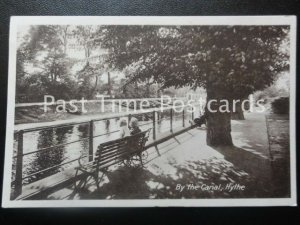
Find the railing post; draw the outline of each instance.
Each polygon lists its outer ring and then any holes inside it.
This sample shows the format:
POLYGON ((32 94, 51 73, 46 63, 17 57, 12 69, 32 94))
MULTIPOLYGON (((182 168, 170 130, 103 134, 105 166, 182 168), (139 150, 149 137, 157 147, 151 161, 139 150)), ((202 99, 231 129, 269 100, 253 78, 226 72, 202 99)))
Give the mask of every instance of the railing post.
POLYGON ((130 121, 132 117, 132 115, 130 113, 128 116, 128 128, 130 125, 130 121))
POLYGON ((22 183, 23 177, 22 179, 23 171, 23 137, 24 131, 22 130, 21 129, 18 133, 18 144, 16 162, 16 166, 15 183, 15 193, 14 191, 15 197, 19 196, 22 192, 22 183))
POLYGON ((94 129, 93 131, 94 127, 94 122, 92 119, 89 123, 89 155, 88 159, 89 161, 93 161, 93 145, 94 129))
POLYGON ((154 114, 152 114, 153 122, 153 140, 156 140, 156 115, 155 111, 151 112, 154 114))
POLYGON ((171 107, 170 112, 170 132, 173 132, 173 111, 171 107))
POLYGON ((185 110, 183 108, 182 117, 182 123, 184 124, 182 124, 184 128, 185 126, 185 110))

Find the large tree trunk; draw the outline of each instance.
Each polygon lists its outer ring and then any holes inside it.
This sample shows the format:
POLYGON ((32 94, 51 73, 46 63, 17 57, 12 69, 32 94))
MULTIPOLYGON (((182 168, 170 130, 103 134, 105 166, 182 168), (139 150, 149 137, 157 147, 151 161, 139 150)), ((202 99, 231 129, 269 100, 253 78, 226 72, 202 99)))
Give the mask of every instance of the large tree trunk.
POLYGON ((211 146, 224 146, 233 145, 232 141, 231 132, 231 117, 230 113, 225 113, 217 112, 215 113, 211 112, 207 112, 207 144, 211 146))
MULTIPOLYGON (((219 109, 220 104, 214 104, 216 105, 211 104, 211 111, 206 107, 207 130, 207 144, 211 146, 229 146, 233 145, 231 134, 231 116, 230 112, 220 112, 219 109)), ((218 88, 214 87, 215 88, 210 88, 212 89, 207 88, 207 103, 211 100, 217 100, 219 103, 219 100, 223 99, 222 94, 218 93, 218 88)))
POLYGON ((240 101, 239 103, 236 103, 236 105, 235 112, 232 111, 231 114, 231 119, 234 120, 245 120, 244 114, 241 106, 241 105, 240 101))

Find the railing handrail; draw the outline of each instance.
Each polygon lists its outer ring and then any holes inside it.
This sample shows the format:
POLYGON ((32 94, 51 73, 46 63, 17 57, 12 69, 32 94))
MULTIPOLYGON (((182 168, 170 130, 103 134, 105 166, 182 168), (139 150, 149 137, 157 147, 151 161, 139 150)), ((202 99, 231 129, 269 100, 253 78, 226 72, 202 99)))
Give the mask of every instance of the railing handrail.
MULTIPOLYGON (((63 119, 60 124, 56 124, 41 126, 27 128, 21 129, 15 129, 14 132, 16 133, 20 130, 24 130, 22 131, 26 133, 29 132, 43 130, 47 129, 60 128, 76 125, 87 123, 88 123, 92 120, 95 122, 99 121, 112 119, 129 116, 144 114, 151 113, 154 111, 157 112, 163 112, 160 107, 153 108, 144 110, 136 110, 135 112, 117 113, 116 114, 116 115, 111 116, 103 115, 99 117, 100 116, 90 116, 89 118, 85 118, 81 121, 73 122, 65 122, 65 124, 63 119)), ((186 106, 171 106, 163 107, 163 110, 167 110, 182 107, 188 107, 188 105, 184 105, 186 106)), ((196 106, 201 104, 193 104, 193 106, 196 106)), ((32 127, 35 124, 31 124, 32 127)))
MULTIPOLYGON (((42 148, 38 149, 34 151, 27 152, 20 155, 14 155, 13 158, 15 158, 19 156, 24 156, 28 155, 33 154, 47 150, 62 147, 71 144, 73 144, 79 142, 80 142, 89 138, 91 136, 86 136, 86 137, 73 141, 65 143, 63 143, 55 145, 49 146, 42 148)), ((96 135, 93 136, 93 138, 95 138, 103 136, 110 134, 115 133, 121 130, 115 130, 107 133, 103 133, 96 135)), ((142 127, 146 125, 152 124, 153 123, 152 121, 144 124, 139 125, 139 127, 142 127)), ((182 117, 182 115, 176 115, 178 116, 173 116, 173 119, 176 118, 182 117)), ((161 121, 167 118, 162 118, 156 121, 161 121)))

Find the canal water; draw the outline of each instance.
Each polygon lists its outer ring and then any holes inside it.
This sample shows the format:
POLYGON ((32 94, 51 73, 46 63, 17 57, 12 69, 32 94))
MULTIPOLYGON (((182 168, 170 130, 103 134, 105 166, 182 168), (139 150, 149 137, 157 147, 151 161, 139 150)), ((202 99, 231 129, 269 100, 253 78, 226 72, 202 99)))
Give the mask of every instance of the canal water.
MULTIPOLYGON (((78 165, 78 161, 76 161, 57 167, 56 166, 78 158, 88 154, 89 146, 89 142, 88 138, 89 134, 89 123, 82 123, 84 124, 73 125, 69 125, 65 127, 51 128, 46 128, 42 130, 36 131, 25 132, 23 138, 23 154, 24 152, 23 161, 23 185, 33 182, 62 171, 66 169, 74 167, 78 165), (41 149, 53 146, 58 146, 30 154, 25 154, 41 149)), ((128 122, 128 117, 121 117, 119 118, 97 121, 94 122, 94 138, 93 140, 94 144, 93 148, 95 153, 98 145, 102 143, 120 138, 120 120, 125 118, 128 122)), ((163 134, 170 133, 170 112, 168 111, 156 113, 156 135, 157 139, 163 134)), ((140 129, 143 131, 153 127, 153 122, 152 113, 151 113, 134 116, 138 119, 140 129)), ((183 114, 174 112, 172 123, 173 130, 183 128, 183 114)), ((186 127, 190 125, 189 121, 192 120, 192 113, 185 112, 184 121, 186 127)), ((15 179, 16 159, 14 156, 13 165, 12 181, 15 179)), ((15 135, 14 144, 14 152, 16 156, 18 141, 17 135, 15 135)), ((150 134, 150 142, 153 137, 153 128, 150 134)), ((200 112, 195 112, 194 115, 197 116, 200 112)), ((82 159, 83 163, 88 159, 86 158, 82 159)))

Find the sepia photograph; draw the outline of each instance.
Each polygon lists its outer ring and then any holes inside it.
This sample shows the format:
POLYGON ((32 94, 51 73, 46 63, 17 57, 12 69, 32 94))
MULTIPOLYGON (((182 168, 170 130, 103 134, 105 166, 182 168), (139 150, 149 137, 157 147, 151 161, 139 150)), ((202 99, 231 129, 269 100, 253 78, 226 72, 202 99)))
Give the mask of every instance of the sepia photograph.
POLYGON ((296 26, 296 16, 248 16, 132 17, 17 16, 11 17, 9 47, 9 74, 4 177, 2 207, 128 207, 151 206, 296 206, 296 200, 295 88, 296 26))

